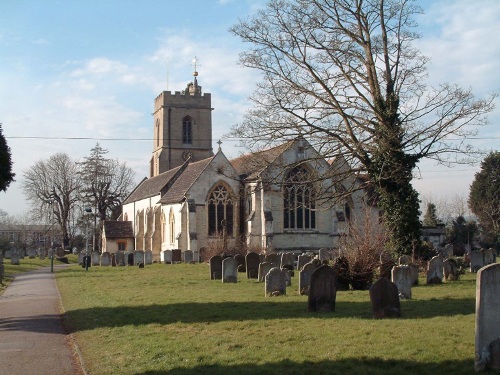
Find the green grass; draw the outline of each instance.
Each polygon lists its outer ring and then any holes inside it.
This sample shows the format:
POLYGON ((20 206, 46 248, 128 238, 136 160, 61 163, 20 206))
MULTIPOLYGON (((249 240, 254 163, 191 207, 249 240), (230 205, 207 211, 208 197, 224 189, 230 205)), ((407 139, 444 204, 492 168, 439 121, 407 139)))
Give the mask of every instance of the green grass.
POLYGON ((141 269, 134 267, 93 267, 87 272, 80 267, 71 267, 57 272, 58 283, 65 310, 65 324, 74 335, 83 355, 87 371, 91 374, 244 374, 442 374, 473 374, 475 291, 475 275, 467 274, 459 281, 442 285, 413 287, 413 300, 402 301, 402 318, 383 320, 372 320, 368 291, 338 291, 335 313, 308 313, 306 297, 297 294, 298 274, 294 277, 285 297, 264 297, 264 284, 249 280, 240 273, 238 284, 223 284, 219 281, 210 281, 208 265, 156 265, 141 269))

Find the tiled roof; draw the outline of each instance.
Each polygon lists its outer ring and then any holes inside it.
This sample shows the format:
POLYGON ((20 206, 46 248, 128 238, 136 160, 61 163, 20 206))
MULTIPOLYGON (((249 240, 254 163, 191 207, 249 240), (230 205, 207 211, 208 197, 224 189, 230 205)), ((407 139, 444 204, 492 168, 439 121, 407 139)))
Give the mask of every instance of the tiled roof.
POLYGON ((255 178, 292 144, 295 141, 290 141, 267 150, 253 153, 245 154, 237 158, 230 160, 230 162, 240 176, 247 179, 251 179, 255 178))
POLYGON ((160 174, 154 177, 149 178, 142 181, 123 203, 126 204, 137 201, 147 198, 152 197, 161 193, 162 189, 174 178, 176 174, 184 165, 180 166, 160 174))
POLYGON ((213 159, 212 157, 196 162, 189 163, 185 169, 168 190, 162 197, 160 201, 161 204, 177 203, 182 201, 189 189, 209 164, 213 159))
POLYGON ((107 238, 133 238, 134 236, 133 229, 131 221, 104 221, 104 232, 107 238))

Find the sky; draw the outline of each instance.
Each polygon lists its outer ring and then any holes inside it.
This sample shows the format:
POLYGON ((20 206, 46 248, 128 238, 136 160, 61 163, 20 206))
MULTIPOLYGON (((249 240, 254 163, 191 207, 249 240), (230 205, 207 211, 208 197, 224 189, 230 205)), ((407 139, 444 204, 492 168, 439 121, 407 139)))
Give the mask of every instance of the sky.
MULTIPOLYGON (((153 100, 163 91, 182 91, 192 79, 194 56, 198 59, 198 81, 204 92, 212 93, 214 150, 218 149, 217 140, 222 139, 222 149, 229 159, 245 152, 235 139, 225 138, 233 125, 239 123, 251 105, 248 99, 259 80, 258 72, 238 65, 238 54, 249 46, 227 30, 239 20, 250 16, 266 4, 266 0, 85 0, 1 0, 0 5, 0 123, 11 151, 16 179, 5 192, 0 192, 0 209, 12 215, 21 215, 30 209, 20 188, 24 170, 60 151, 80 160, 88 155, 97 142, 109 151, 108 157, 125 162, 135 171, 137 182, 148 176, 149 164, 153 146, 153 100)), ((431 58, 428 69, 430 84, 451 82, 472 90, 477 97, 484 98, 500 89, 500 0, 416 0, 426 13, 417 17, 418 31, 422 36, 416 45, 423 53, 431 58)), ((413 183, 423 199, 432 201, 454 196, 466 197, 479 166, 460 165, 450 169, 421 161, 413 183)), ((489 150, 500 150, 500 108, 496 108, 489 116, 491 125, 481 128, 474 145, 489 150)))

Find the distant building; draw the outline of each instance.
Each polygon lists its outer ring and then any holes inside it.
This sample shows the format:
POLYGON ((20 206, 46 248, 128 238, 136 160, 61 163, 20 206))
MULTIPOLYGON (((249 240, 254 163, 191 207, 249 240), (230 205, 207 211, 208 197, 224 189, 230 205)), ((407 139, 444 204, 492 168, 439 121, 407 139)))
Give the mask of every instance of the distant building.
MULTIPOLYGON (((220 146, 215 155, 212 148, 211 94, 202 94, 195 71, 194 79, 183 92, 163 92, 154 101, 153 153, 150 163, 150 177, 143 179, 123 203, 121 220, 131 224, 136 250, 151 250, 155 259, 159 260, 162 251, 170 249, 199 250, 221 240, 226 247, 244 246, 254 251, 274 252, 288 250, 299 251, 338 247, 340 236, 348 231, 348 222, 353 216, 362 214, 365 208, 373 208, 367 201, 365 192, 360 190, 335 203, 328 199, 338 189, 345 190, 348 184, 364 183, 353 178, 344 185, 336 182, 337 173, 348 173, 348 165, 342 158, 329 162, 323 159, 305 139, 299 138, 265 151, 244 155, 232 160, 227 159, 220 146)), ((104 238, 109 240, 109 233, 104 238)))
MULTIPOLYGON (((51 246, 53 233, 52 234, 50 225, 42 225, 0 224, 0 237, 4 242, 13 243, 11 245, 19 248, 26 249, 29 247, 34 248, 47 248, 51 246)), ((0 249, 1 251, 6 249, 0 249)))

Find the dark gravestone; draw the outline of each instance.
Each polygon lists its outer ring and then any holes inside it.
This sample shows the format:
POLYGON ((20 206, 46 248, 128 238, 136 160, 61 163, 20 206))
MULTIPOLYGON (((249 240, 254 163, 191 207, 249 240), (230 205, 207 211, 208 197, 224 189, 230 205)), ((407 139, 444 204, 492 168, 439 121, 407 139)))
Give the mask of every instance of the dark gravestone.
POLYGON ((259 264, 258 276, 258 280, 259 282, 263 282, 265 281, 265 277, 271 268, 273 268, 272 264, 269 262, 263 262, 259 264))
POLYGON ((280 265, 281 259, 279 254, 275 253, 270 253, 272 254, 267 254, 265 257, 265 261, 271 263, 272 267, 278 267, 279 269, 280 265))
POLYGON ((181 249, 175 249, 173 250, 172 251, 172 263, 178 263, 182 262, 182 253, 181 249))
POLYGON ((334 311, 336 297, 338 276, 336 271, 328 265, 320 265, 311 275, 310 287, 308 299, 308 310, 310 311, 329 312, 334 311))
POLYGON ((133 266, 134 264, 134 254, 132 253, 128 253, 127 256, 127 265, 129 266, 133 266))
POLYGON ((221 280, 222 278, 222 257, 218 255, 211 257, 209 261, 210 277, 211 280, 221 280))
POLYGON ((335 259, 333 267, 337 273, 338 277, 338 290, 349 290, 350 281, 351 281, 349 266, 349 263, 346 257, 339 257, 335 259))
POLYGON ((239 254, 238 254, 234 256, 235 262, 236 260, 238 272, 244 272, 246 271, 245 264, 245 258, 243 255, 239 254))
POLYGON ((87 255, 83 257, 82 266, 82 268, 87 268, 91 267, 91 256, 87 255))
POLYGON ((144 263, 142 262, 140 262, 136 265, 138 265, 138 268, 144 268, 144 263))
POLYGON ((373 313, 373 317, 378 319, 383 318, 401 317, 401 312, 399 294, 397 286, 386 278, 384 277, 377 280, 370 288, 370 297, 373 313))
POLYGON ((111 265, 112 267, 116 267, 117 266, 116 253, 111 253, 111 265))
POLYGON ((260 258, 258 254, 253 252, 249 252, 245 257, 246 267, 247 278, 250 279, 258 279, 258 272, 260 260, 260 258))

